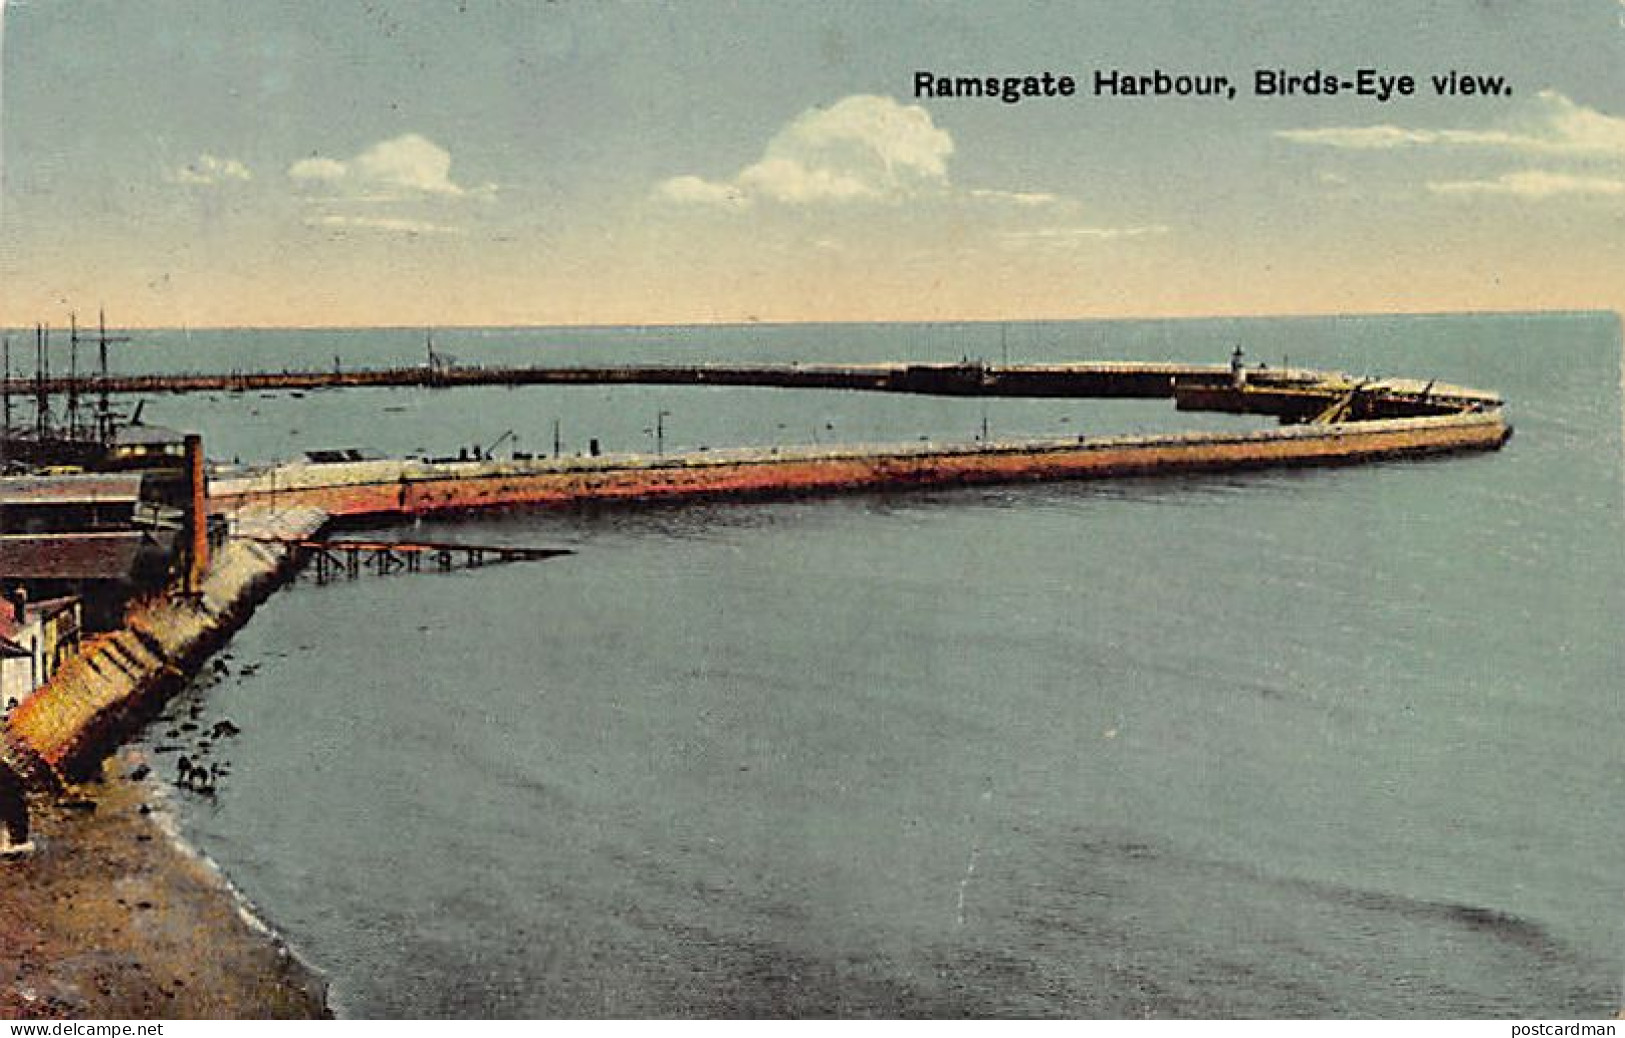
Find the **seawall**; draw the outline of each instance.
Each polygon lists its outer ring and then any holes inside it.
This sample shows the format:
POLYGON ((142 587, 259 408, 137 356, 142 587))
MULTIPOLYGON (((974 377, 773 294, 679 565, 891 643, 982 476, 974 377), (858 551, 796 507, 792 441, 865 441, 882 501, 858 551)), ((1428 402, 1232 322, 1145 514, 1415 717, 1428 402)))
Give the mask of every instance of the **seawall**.
POLYGON ((265 505, 313 507, 340 519, 382 520, 394 516, 497 507, 567 506, 707 497, 743 499, 847 491, 1154 475, 1276 466, 1331 465, 1500 447, 1511 433, 1499 408, 1438 416, 1285 427, 1238 433, 1222 432, 956 445, 928 444, 838 448, 776 448, 696 452, 658 457, 640 455, 473 462, 381 461, 283 466, 211 482, 211 507, 223 513, 265 505))
POLYGON ((291 572, 297 560, 292 549, 275 541, 313 536, 328 519, 324 512, 291 504, 274 511, 266 508, 247 509, 238 517, 238 533, 216 553, 196 596, 160 595, 131 605, 123 628, 97 636, 13 712, 7 727, 12 754, 24 754, 27 773, 38 775, 40 762, 69 777, 81 778, 93 773, 103 758, 204 658, 243 624, 255 609, 291 572))

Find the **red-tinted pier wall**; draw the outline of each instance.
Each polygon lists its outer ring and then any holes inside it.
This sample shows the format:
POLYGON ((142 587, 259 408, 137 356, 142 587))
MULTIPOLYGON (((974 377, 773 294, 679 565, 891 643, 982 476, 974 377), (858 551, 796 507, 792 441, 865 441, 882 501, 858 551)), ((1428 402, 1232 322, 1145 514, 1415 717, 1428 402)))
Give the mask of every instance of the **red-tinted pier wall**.
POLYGON ((915 446, 837 449, 763 449, 705 452, 660 458, 632 455, 511 462, 451 462, 386 461, 286 466, 244 478, 216 480, 211 487, 211 508, 226 512, 251 504, 301 505, 320 508, 336 518, 373 519, 430 512, 516 506, 574 506, 605 502, 714 497, 755 498, 841 491, 1133 476, 1274 466, 1338 464, 1499 447, 1511 433, 1498 410, 1444 416, 1291 427, 1248 433, 1198 433, 1076 441, 1049 440, 972 446, 915 446))

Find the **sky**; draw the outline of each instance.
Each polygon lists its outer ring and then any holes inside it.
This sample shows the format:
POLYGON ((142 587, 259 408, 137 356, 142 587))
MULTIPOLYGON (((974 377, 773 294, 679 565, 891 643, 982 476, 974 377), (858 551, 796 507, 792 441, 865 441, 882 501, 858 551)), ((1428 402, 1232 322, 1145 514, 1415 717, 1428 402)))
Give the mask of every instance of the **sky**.
POLYGON ((146 327, 597 324, 849 320, 993 320, 1313 313, 1625 308, 1625 0, 1386 3, 686 1, 682 3, 294 0, 0 0, 0 324, 61 323, 105 305, 114 324, 146 327), (915 96, 918 72, 953 77, 1072 75, 1074 95, 1020 99, 915 96), (1414 77, 1414 94, 1259 96, 1255 70, 1414 77), (1174 75, 1229 77, 1235 97, 1097 96, 1096 72, 1148 75, 1174 75), (1430 78, 1455 72, 1502 77, 1502 95, 1439 95, 1430 78))

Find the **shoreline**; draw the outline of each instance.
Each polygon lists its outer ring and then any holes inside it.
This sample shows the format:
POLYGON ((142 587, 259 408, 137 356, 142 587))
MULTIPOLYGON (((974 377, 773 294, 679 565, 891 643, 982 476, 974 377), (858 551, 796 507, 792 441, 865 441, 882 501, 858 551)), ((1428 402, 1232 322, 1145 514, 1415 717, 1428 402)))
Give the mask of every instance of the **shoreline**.
POLYGON ((209 858, 184 839, 156 777, 137 778, 142 753, 126 747, 109 759, 103 776, 75 788, 62 800, 34 805, 35 853, 0 865, 5 887, 0 901, 0 1017, 11 1019, 216 1019, 231 1018, 330 1019, 326 979, 288 946, 209 858))

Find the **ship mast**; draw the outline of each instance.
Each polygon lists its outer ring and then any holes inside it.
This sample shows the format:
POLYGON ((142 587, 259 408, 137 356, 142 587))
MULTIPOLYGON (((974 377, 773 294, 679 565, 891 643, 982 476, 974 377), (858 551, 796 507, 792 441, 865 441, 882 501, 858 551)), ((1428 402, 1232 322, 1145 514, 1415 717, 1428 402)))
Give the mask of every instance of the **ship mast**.
POLYGON ((70 311, 70 359, 66 410, 67 432, 69 440, 77 440, 79 431, 79 416, 77 355, 79 343, 79 337, 77 327, 76 313, 70 311))
POLYGON ((3 388, 0 388, 0 407, 4 410, 0 415, 0 466, 9 460, 10 439, 12 434, 10 342, 8 333, 0 336, 0 366, 3 366, 3 388))
POLYGON ((129 336, 108 336, 105 319, 105 307, 98 312, 99 394, 96 422, 98 440, 105 446, 112 440, 114 421, 109 402, 108 383, 109 378, 108 347, 110 343, 129 342, 129 336))
POLYGON ((49 397, 47 383, 49 376, 48 330, 43 324, 36 324, 35 404, 35 427, 36 439, 41 445, 48 439, 50 430, 49 397))

